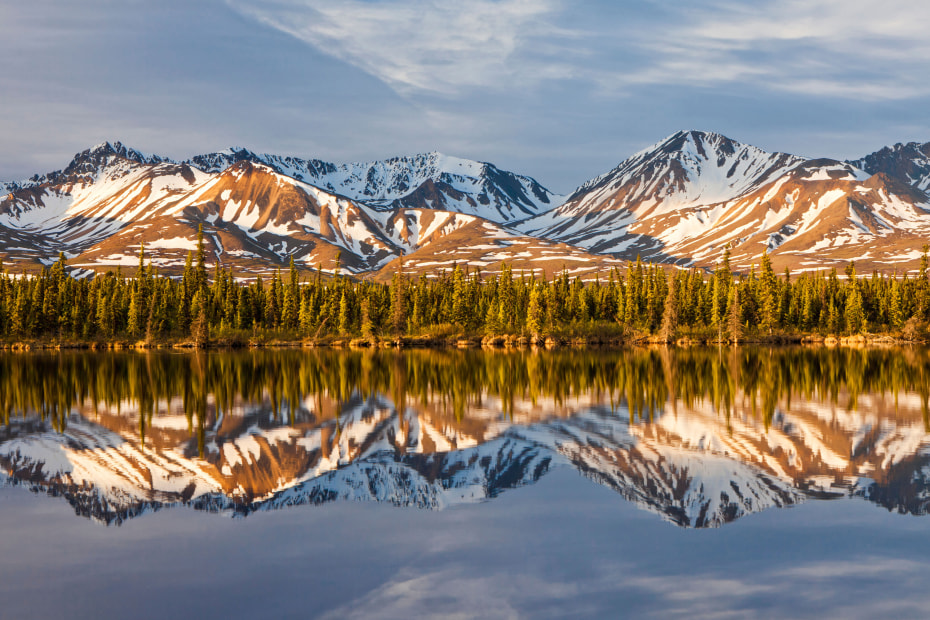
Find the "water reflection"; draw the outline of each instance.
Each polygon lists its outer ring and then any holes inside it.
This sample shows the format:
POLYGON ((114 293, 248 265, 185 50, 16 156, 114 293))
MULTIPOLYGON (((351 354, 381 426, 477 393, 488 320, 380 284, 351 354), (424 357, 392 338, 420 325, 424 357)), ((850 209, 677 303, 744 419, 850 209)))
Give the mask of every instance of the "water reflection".
POLYGON ((930 422, 928 406, 930 356, 926 350, 739 349, 719 349, 527 352, 435 351, 312 351, 180 353, 73 353, 0 356, 0 460, 9 483, 67 499, 77 513, 110 524, 173 504, 238 515, 288 506, 344 500, 368 500, 435 509, 490 498, 505 490, 534 482, 555 467, 570 467, 673 523, 688 527, 717 526, 753 512, 812 499, 857 496, 898 512, 926 515, 930 494, 930 422))

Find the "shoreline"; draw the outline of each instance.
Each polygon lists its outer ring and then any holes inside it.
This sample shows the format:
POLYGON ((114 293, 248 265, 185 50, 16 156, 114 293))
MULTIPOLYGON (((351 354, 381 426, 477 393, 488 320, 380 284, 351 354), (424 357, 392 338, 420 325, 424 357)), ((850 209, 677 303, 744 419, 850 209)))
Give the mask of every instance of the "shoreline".
POLYGON ((118 339, 109 341, 97 340, 88 341, 78 340, 37 339, 0 342, 0 351, 17 352, 65 350, 103 351, 196 350, 269 349, 321 348, 344 349, 527 349, 657 347, 710 347, 775 346, 870 347, 927 345, 927 339, 906 339, 886 334, 861 334, 850 336, 811 334, 799 334, 749 337, 736 340, 683 336, 673 341, 654 336, 618 337, 583 336, 537 336, 517 335, 483 336, 461 334, 446 336, 410 336, 361 338, 333 337, 295 339, 265 338, 219 338, 200 343, 187 339, 167 339, 156 342, 118 339))

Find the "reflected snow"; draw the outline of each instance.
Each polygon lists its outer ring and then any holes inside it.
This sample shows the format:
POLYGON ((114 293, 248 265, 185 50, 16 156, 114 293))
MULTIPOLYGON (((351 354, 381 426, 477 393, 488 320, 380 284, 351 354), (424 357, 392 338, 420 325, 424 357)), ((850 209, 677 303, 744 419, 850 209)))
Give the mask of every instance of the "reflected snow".
POLYGON ((307 350, 186 353, 160 352, 4 354, 0 356, 0 458, 3 483, 69 502, 76 514, 110 525, 175 505, 239 517, 296 506, 360 500, 435 511, 490 500, 509 490, 533 484, 556 470, 576 472, 669 522, 687 528, 719 527, 751 513, 822 499, 857 498, 895 512, 925 515, 930 501, 930 422, 928 406, 930 356, 924 349, 697 349, 522 351, 355 351, 307 350))

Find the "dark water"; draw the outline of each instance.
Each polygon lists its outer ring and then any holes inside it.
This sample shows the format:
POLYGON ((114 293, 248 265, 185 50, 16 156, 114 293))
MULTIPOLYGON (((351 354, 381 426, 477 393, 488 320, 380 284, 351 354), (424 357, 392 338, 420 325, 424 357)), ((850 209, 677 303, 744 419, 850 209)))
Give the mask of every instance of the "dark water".
POLYGON ((930 422, 930 352, 923 349, 740 349, 519 352, 441 351, 379 352, 302 351, 210 353, 0 355, 0 617, 738 617, 925 617, 930 604, 930 422))

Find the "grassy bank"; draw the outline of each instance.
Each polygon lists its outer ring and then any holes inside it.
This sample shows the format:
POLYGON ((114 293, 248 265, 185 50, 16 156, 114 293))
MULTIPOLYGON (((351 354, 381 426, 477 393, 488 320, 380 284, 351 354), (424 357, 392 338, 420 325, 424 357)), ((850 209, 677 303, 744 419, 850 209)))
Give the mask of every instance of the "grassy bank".
POLYGON ((104 339, 100 338, 84 339, 50 337, 0 340, 0 350, 22 351, 37 350, 128 350, 173 349, 184 350, 226 348, 290 348, 313 347, 350 348, 505 348, 534 347, 543 348, 665 345, 669 346, 776 345, 797 344, 831 346, 846 346, 924 344, 928 342, 926 329, 877 333, 835 334, 815 332, 775 332, 769 334, 754 330, 733 339, 712 330, 690 330, 665 336, 624 329, 618 325, 597 325, 588 329, 568 328, 537 335, 526 332, 507 334, 488 334, 477 331, 462 331, 446 326, 413 334, 399 335, 382 334, 365 337, 351 334, 304 336, 295 332, 227 330, 194 340, 188 334, 138 340, 123 338, 104 339))

